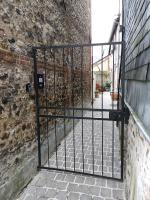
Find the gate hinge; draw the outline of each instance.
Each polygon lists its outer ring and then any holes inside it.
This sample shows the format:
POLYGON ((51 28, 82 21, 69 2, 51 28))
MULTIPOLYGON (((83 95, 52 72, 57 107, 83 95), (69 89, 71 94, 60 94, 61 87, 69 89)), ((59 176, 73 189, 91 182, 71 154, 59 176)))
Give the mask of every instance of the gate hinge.
POLYGON ((127 106, 125 106, 124 110, 124 114, 125 124, 128 124, 130 115, 130 112, 127 106))
POLYGON ((113 121, 121 121, 123 119, 124 113, 121 111, 117 111, 111 110, 113 111, 109 111, 109 119, 113 121))
POLYGON ((128 124, 129 119, 130 115, 130 111, 129 110, 126 106, 124 109, 124 113, 123 111, 115 111, 113 110, 109 111, 109 120, 116 121, 118 122, 123 120, 124 118, 124 123, 127 124, 128 124))
POLYGON ((120 25, 119 29, 121 29, 119 31, 124 33, 125 31, 125 26, 121 25, 120 25))

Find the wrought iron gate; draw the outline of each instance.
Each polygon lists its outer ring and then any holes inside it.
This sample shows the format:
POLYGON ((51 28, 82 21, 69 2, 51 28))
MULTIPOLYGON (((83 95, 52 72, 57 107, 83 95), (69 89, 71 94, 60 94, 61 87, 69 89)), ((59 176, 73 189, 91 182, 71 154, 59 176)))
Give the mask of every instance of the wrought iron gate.
POLYGON ((124 130, 124 44, 121 42, 108 43, 76 45, 48 46, 33 47, 34 67, 35 88, 36 98, 36 115, 38 147, 38 167, 40 168, 64 171, 73 172, 119 180, 123 180, 123 152, 124 130))

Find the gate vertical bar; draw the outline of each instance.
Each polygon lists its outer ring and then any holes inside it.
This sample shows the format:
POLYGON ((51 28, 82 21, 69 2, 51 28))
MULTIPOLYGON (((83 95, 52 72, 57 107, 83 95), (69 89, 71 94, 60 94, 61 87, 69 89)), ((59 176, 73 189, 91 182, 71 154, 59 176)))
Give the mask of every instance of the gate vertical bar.
MULTIPOLYGON (((115 91, 115 55, 114 54, 115 48, 114 44, 113 47, 113 72, 112 77, 113 75, 112 79, 113 77, 112 89, 113 87, 112 92, 113 97, 112 100, 112 110, 114 110, 114 104, 113 100, 115 97, 115 93, 114 95, 115 91)), ((112 177, 114 177, 114 131, 115 133, 114 126, 115 124, 113 120, 112 122, 112 177)))
MULTIPOLYGON (((64 78, 63 83, 64 87, 63 85, 64 91, 64 95, 65 95, 65 91, 66 87, 65 80, 65 51, 63 47, 63 74, 64 78)), ((66 120, 64 117, 64 144, 65 158, 65 167, 64 165, 66 171, 66 120)), ((65 96, 64 97, 64 116, 66 116, 66 100, 65 96)))
MULTIPOLYGON (((122 52, 122 70, 121 79, 122 95, 121 104, 122 110, 124 113, 124 98, 125 82, 125 42, 123 38, 122 50, 123 54, 122 52)), ((123 176, 124 160, 124 116, 121 123, 121 178, 123 181, 123 176)))
MULTIPOLYGON (((125 40, 125 34, 124 19, 124 0, 122 0, 122 24, 123 28, 122 33, 122 55, 121 62, 122 60, 122 64, 121 83, 122 92, 121 107, 123 108, 121 108, 124 113, 125 104, 124 101, 125 95, 124 97, 125 87, 125 49, 126 45, 125 40)), ((124 143, 124 116, 121 123, 121 179, 123 182, 124 170, 124 143)))
MULTIPOLYGON (((104 172, 104 171, 103 167, 104 169, 104 141, 103 143, 104 139, 104 129, 103 114, 103 110, 102 112, 102 177, 104 172)), ((102 107, 102 111, 103 109, 103 87, 102 89, 103 85, 103 45, 101 48, 101 87, 102 91, 100 92, 102 92, 101 101, 102 101, 101 103, 102 107)))
POLYGON ((93 109, 94 107, 93 106, 94 102, 93 98, 94 100, 93 95, 93 73, 94 69, 93 68, 94 68, 93 63, 93 48, 92 46, 92 71, 91 69, 92 73, 92 78, 91 76, 92 80, 92 155, 93 159, 92 157, 93 163, 93 175, 94 173, 94 166, 95 162, 94 147, 94 113, 93 109))
POLYGON ((84 57, 83 51, 83 47, 81 47, 81 97, 82 111, 82 155, 83 169, 83 174, 84 172, 84 137, 83 133, 84 135, 83 128, 84 128, 83 124, 84 126, 83 121, 83 102, 84 104, 83 99, 83 94, 84 96, 83 91, 84 93, 83 89, 84 85, 83 87, 83 55, 84 57))
POLYGON ((71 74, 72 88, 72 97, 73 111, 73 144, 74 158, 74 172, 75 170, 76 161, 75 158, 75 152, 76 150, 75 147, 76 149, 75 144, 75 129, 74 116, 75 112, 74 114, 74 97, 75 99, 74 90, 74 80, 75 82, 74 77, 75 73, 74 72, 74 48, 72 48, 71 51, 71 66, 72 70, 71 68, 71 74))
MULTIPOLYGON (((53 76, 54 80, 54 104, 56 108, 56 52, 54 50, 54 78, 53 76)), ((58 162, 57 147, 57 120, 55 117, 55 143, 56 157, 56 165, 58 169, 58 162)), ((55 110, 55 116, 56 114, 56 109, 55 110)))
MULTIPOLYGON (((44 61, 45 75, 45 90, 46 104, 46 113, 48 117, 48 101, 47 86, 47 74, 46 63, 47 65, 46 58, 46 49, 44 49, 44 61)), ((50 157, 50 153, 49 148, 50 150, 49 145, 49 134, 48 136, 49 132, 49 119, 47 116, 46 123, 46 135, 47 139, 48 153, 48 166, 50 166, 50 160, 49 162, 50 157)))
POLYGON ((36 125, 37 123, 36 131, 38 143, 38 168, 42 167, 41 166, 41 139, 40 132, 40 128, 39 113, 40 115, 39 110, 39 96, 38 89, 37 70, 37 61, 36 54, 37 56, 37 51, 34 47, 32 50, 33 51, 33 55, 34 69, 34 83, 35 93, 36 109, 36 125))

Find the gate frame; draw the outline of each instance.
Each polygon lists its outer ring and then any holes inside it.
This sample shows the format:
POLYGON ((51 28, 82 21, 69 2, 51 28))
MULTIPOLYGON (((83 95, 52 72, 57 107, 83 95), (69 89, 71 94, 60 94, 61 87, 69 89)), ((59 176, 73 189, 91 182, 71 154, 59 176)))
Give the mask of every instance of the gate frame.
MULTIPOLYGON (((119 82, 120 82, 121 79, 121 90, 122 88, 121 97, 121 116, 122 116, 120 122, 121 120, 121 143, 120 141, 121 149, 121 178, 110 177, 101 175, 98 175, 94 174, 95 177, 97 177, 115 180, 118 181, 123 181, 124 157, 124 128, 126 113, 124 100, 125 96, 124 94, 125 88, 125 42, 123 38, 123 41, 119 42, 98 43, 90 44, 80 44, 62 45, 38 46, 32 47, 33 62, 34 68, 34 83, 35 93, 36 113, 36 132, 38 144, 38 169, 46 169, 63 171, 80 174, 88 175, 94 175, 88 173, 64 169, 59 169, 55 168, 45 167, 41 165, 41 146, 40 121, 40 115, 41 117, 39 110, 39 93, 38 89, 37 66, 37 58, 36 60, 37 54, 37 50, 44 50, 51 49, 64 48, 71 47, 69 48, 82 47, 90 47, 112 45, 121 45, 122 47, 121 53, 122 51, 120 66, 121 74, 119 82)), ((114 111, 116 110, 108 109, 100 109, 103 111, 114 111)), ((76 117, 73 117, 73 119, 76 119, 76 117)), ((107 120, 103 118, 102 118, 102 120, 107 120)), ((113 120, 108 120, 111 121, 113 120)))

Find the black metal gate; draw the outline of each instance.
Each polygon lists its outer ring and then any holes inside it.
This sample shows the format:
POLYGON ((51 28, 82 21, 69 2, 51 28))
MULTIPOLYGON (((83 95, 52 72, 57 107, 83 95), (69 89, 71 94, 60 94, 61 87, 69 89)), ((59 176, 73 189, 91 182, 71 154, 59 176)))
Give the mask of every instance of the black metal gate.
POLYGON ((36 102, 37 140, 38 138, 38 167, 40 168, 64 171, 73 172, 90 175, 119 180, 123 180, 123 152, 124 130, 124 44, 121 42, 114 42, 110 43, 91 44, 77 45, 47 46, 33 47, 36 102))

